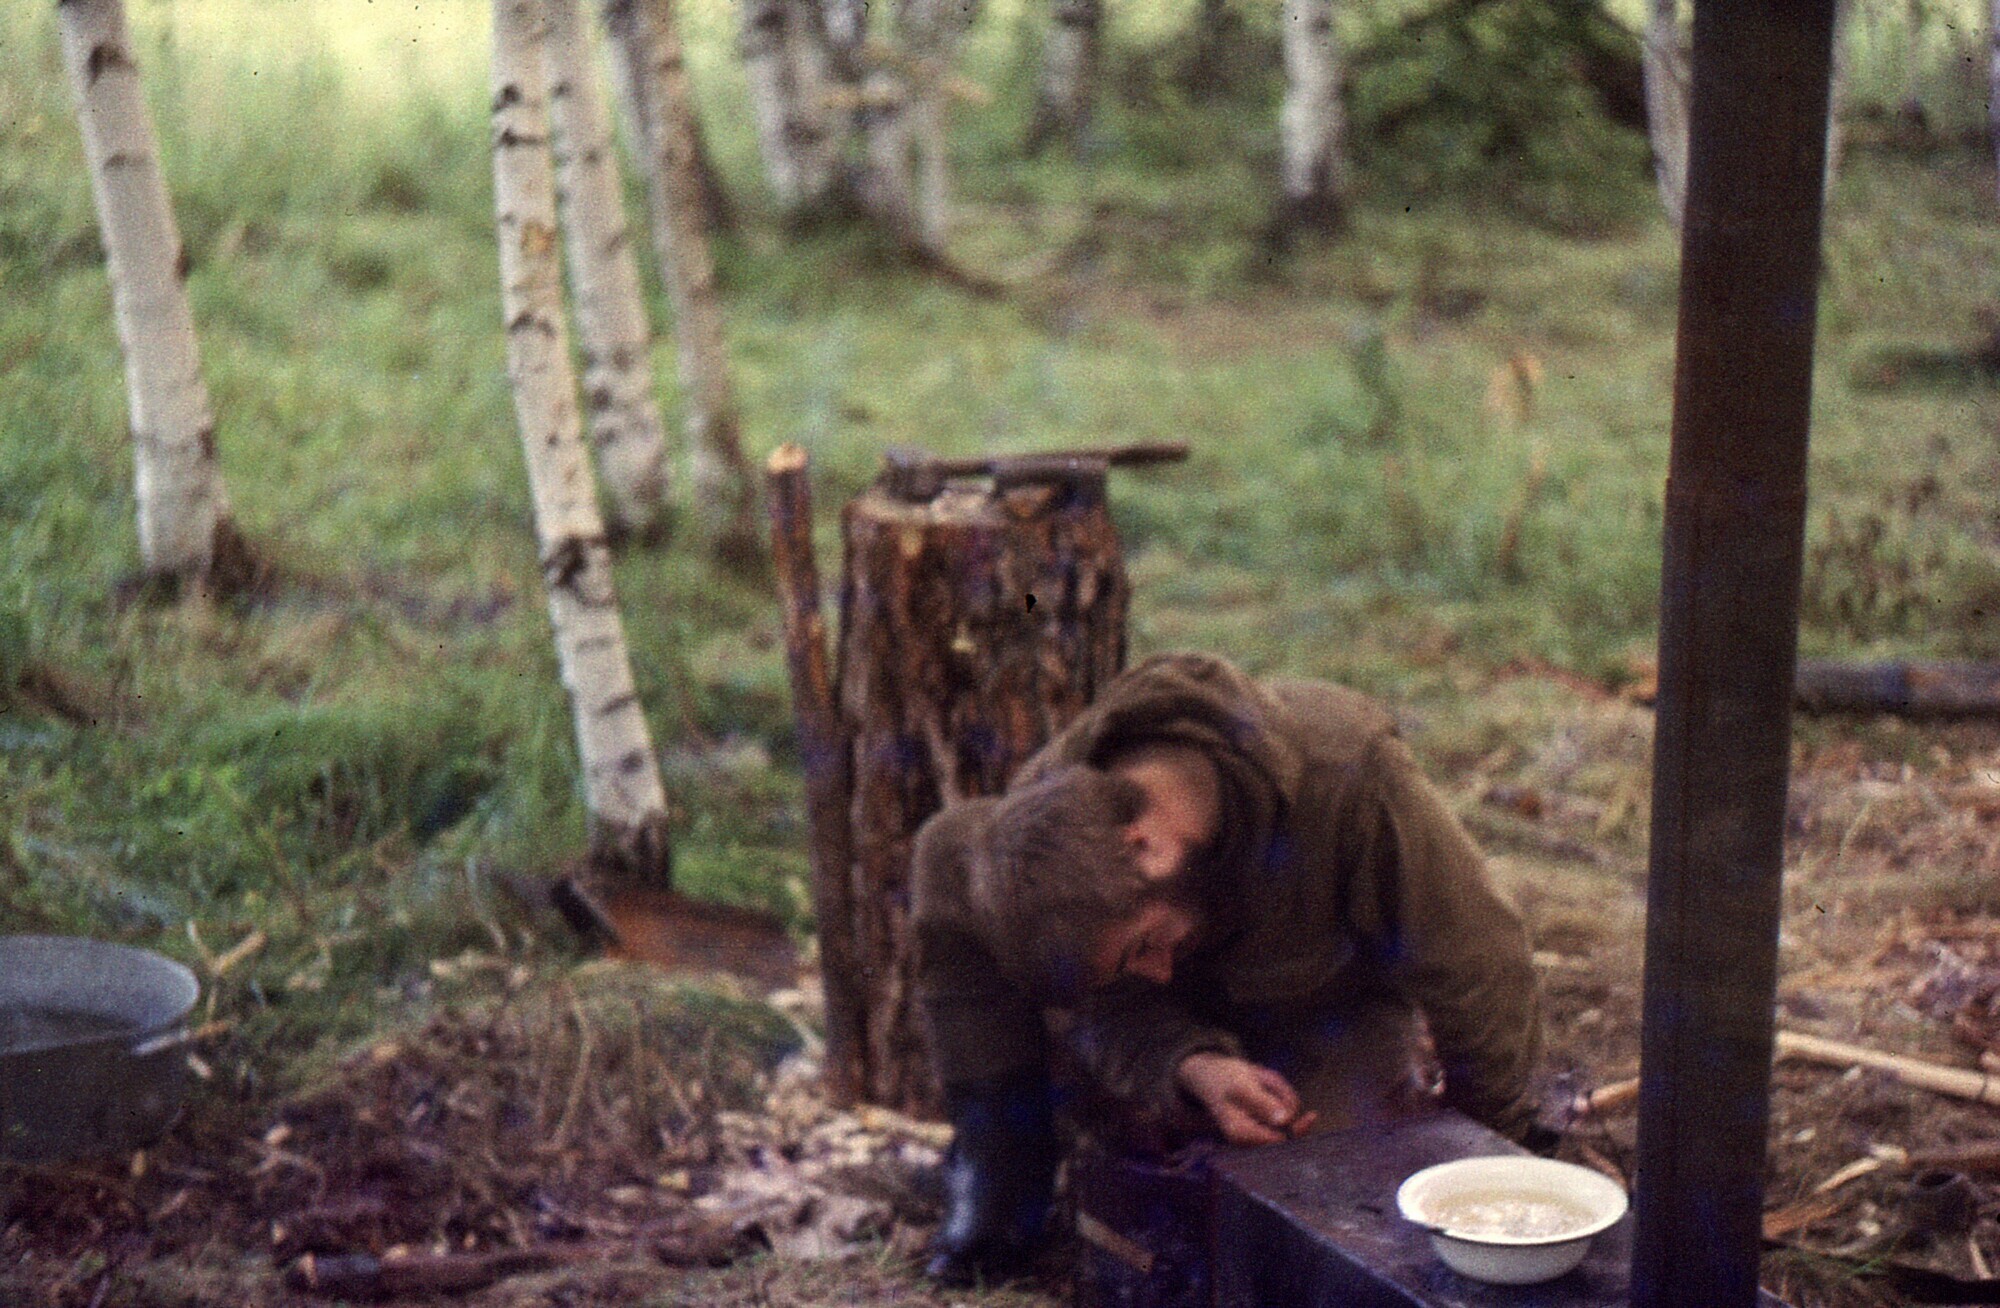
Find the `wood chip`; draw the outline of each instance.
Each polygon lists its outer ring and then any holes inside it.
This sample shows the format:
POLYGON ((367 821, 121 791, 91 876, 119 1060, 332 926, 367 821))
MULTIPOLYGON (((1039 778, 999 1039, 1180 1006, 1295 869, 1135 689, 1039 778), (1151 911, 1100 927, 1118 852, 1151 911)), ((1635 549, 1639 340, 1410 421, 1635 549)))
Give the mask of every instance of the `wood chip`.
POLYGON ((265 948, 269 941, 268 935, 262 928, 253 931, 241 941, 208 963, 208 970, 213 978, 220 979, 237 966, 265 948))
POLYGON ((1766 1240, 1777 1240, 1803 1228, 1831 1217, 1845 1205, 1845 1198, 1837 1195, 1817 1193, 1785 1206, 1765 1213, 1762 1220, 1762 1237, 1766 1240))
POLYGON ((1882 1169, 1887 1164, 1881 1157, 1869 1157, 1853 1161, 1834 1172, 1814 1187, 1813 1194, 1827 1194, 1856 1179, 1882 1169))

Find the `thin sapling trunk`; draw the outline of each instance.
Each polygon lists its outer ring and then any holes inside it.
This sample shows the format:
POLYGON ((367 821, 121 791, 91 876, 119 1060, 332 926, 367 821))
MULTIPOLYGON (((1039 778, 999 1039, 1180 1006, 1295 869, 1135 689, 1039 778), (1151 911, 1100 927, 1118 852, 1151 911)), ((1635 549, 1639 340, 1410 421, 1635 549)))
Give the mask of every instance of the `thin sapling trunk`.
MULTIPOLYGON (((541 41, 544 31, 542 0, 495 0, 492 74, 495 205, 508 365, 532 495, 536 536, 562 676, 571 701, 590 826, 591 862, 598 870, 659 883, 671 875, 665 794, 649 730, 637 697, 577 402, 562 301, 554 176, 541 41)), ((570 885, 570 908, 580 894, 585 914, 606 925, 599 885, 570 885)))
POLYGON ((1348 189, 1341 59, 1333 24, 1333 0, 1284 0, 1283 43, 1287 87, 1280 113, 1282 208, 1278 226, 1285 231, 1338 232, 1344 228, 1347 215, 1348 189))
POLYGON ((631 247, 608 111, 596 79, 586 23, 578 0, 547 0, 546 58, 558 191, 582 358, 590 440, 610 498, 612 527, 642 539, 664 537, 670 518, 663 424, 653 389, 649 330, 636 259, 631 247))
POLYGON ((134 457, 138 532, 143 572, 152 578, 228 589, 246 579, 247 552, 233 525, 216 454, 214 417, 201 372, 197 337, 185 285, 187 261, 160 166, 156 141, 120 0, 62 0, 57 5, 64 62, 75 102, 106 256, 116 324, 124 360, 134 457))
POLYGON ((755 488, 743 449, 724 336, 722 308, 710 248, 698 205, 698 176, 692 106, 672 0, 603 0, 604 19, 641 125, 654 239, 661 271, 674 312, 674 331, 697 517, 721 559, 740 566, 753 565, 765 555, 755 509, 755 488))

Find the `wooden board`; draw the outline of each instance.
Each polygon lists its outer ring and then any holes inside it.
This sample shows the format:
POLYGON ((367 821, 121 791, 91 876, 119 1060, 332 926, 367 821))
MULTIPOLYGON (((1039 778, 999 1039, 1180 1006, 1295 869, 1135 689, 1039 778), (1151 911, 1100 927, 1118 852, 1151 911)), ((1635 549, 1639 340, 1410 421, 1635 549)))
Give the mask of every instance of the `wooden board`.
MULTIPOLYGON (((1258 1149, 1209 1149, 1177 1158, 1172 1165, 1086 1154, 1072 1165, 1072 1186, 1079 1227, 1076 1301, 1080 1308, 1262 1308, 1628 1308, 1632 1216, 1598 1237, 1580 1268, 1539 1286, 1491 1287, 1457 1275, 1438 1260, 1425 1233, 1399 1217, 1394 1194, 1404 1178, 1424 1167, 1462 1157, 1522 1153, 1520 1147, 1455 1113, 1443 1112, 1382 1127, 1327 1133, 1258 1149)), ((1784 1308, 1780 1300, 1762 1294, 1760 1308, 1784 1308)))

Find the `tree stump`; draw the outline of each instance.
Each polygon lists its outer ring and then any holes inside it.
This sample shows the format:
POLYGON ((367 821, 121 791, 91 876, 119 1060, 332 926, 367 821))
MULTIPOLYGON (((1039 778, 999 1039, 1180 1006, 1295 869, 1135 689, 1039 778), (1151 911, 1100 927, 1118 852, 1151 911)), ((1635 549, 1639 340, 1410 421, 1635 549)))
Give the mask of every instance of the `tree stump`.
POLYGON ((1100 460, 1057 459, 982 482, 950 480, 914 491, 891 476, 847 505, 843 515, 844 562, 837 684, 839 714, 851 761, 850 831, 852 935, 866 1011, 861 1052, 863 1097, 910 1112, 934 1113, 938 1098, 912 1004, 910 855, 915 830, 946 802, 999 792, 1020 763, 1093 700, 1124 664, 1129 590, 1120 543, 1105 502, 1105 464, 1100 460))

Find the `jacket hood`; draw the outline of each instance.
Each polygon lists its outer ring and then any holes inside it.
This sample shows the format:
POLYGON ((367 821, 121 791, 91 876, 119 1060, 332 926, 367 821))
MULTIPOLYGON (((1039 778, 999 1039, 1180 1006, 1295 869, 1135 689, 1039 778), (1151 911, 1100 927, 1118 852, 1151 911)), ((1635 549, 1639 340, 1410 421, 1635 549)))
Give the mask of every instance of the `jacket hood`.
MULTIPOLYGON (((1299 796, 1306 764, 1284 724, 1285 707, 1268 691, 1228 661, 1205 653, 1171 653, 1150 658, 1117 678, 1102 696, 1025 763, 1008 788, 1030 785, 1062 766, 1079 763, 1101 768, 1121 753, 1146 744, 1173 743, 1198 747, 1216 763, 1223 787, 1220 843, 1205 862, 1209 868, 1262 866, 1269 854, 1273 836, 1299 796)), ((1219 918, 1230 918, 1239 905, 1205 895, 1219 918)))

